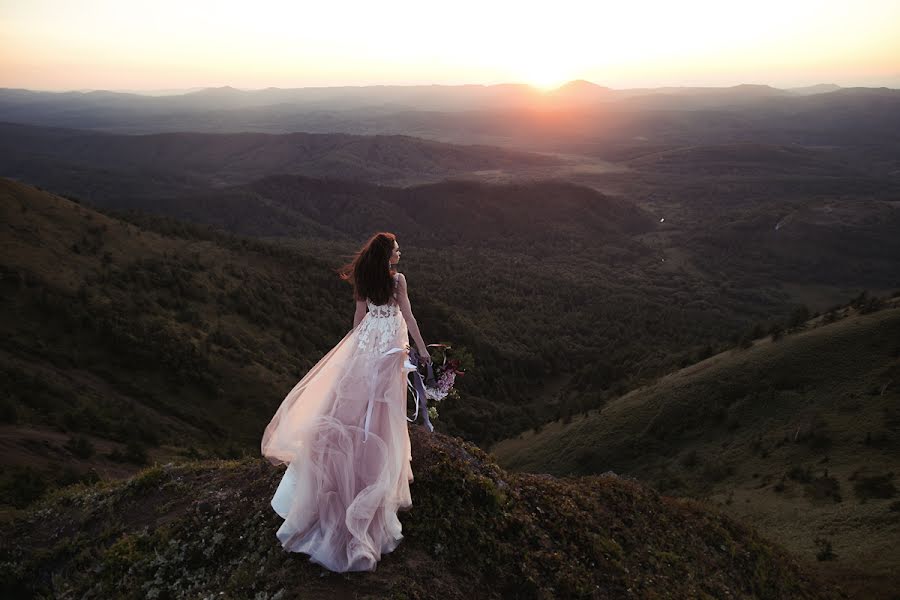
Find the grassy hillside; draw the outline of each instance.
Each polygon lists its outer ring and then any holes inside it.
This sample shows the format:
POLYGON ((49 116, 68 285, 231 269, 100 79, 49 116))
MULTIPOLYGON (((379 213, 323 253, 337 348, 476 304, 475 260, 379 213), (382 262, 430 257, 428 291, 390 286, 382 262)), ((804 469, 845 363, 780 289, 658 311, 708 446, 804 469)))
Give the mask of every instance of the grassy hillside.
POLYGON ((2 305, 0 356, 0 410, 4 471, 0 484, 4 502, 22 505, 51 485, 131 472, 150 458, 205 455, 234 456, 256 447, 266 420, 285 394, 320 357, 352 327, 353 304, 347 287, 318 256, 174 223, 167 233, 134 226, 61 197, 6 180, 0 180, 0 210, 3 216, 2 305))
POLYGON ((824 574, 848 580, 848 586, 868 597, 891 597, 888 591, 900 584, 894 568, 900 559, 895 542, 900 520, 895 478, 900 469, 900 311, 895 300, 885 309, 865 315, 851 310, 849 316, 827 325, 828 317, 808 323, 805 330, 776 340, 757 340, 751 347, 718 354, 609 402, 601 409, 499 443, 490 450, 500 464, 510 469, 558 474, 622 473, 637 477, 668 493, 706 498, 781 543, 824 574))
POLYGON ((812 581, 788 554, 753 531, 714 510, 703 509, 695 502, 665 497, 634 482, 611 475, 572 479, 508 473, 497 467, 481 450, 460 440, 412 427, 413 508, 400 514, 405 539, 393 553, 384 556, 373 573, 334 574, 308 562, 304 555, 285 553, 274 538, 280 520, 268 505, 282 472, 261 459, 157 465, 126 481, 69 488, 0 524, 0 589, 5 597, 43 594, 61 597, 194 598, 211 594, 227 598, 445 598, 449 599, 480 598, 721 598, 822 599, 843 597, 839 590, 812 581))

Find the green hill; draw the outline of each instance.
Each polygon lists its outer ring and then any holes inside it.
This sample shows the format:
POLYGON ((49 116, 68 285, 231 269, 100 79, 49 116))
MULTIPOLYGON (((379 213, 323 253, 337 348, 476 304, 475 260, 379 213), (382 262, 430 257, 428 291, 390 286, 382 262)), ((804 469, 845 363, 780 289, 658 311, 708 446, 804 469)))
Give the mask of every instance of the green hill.
POLYGON ((373 573, 333 574, 311 563, 304 555, 284 553, 274 535, 280 520, 268 505, 282 472, 260 458, 155 466, 126 481, 65 489, 34 508, 0 524, 0 584, 4 597, 50 595, 57 597, 190 598, 213 596, 229 598, 512 598, 765 598, 803 599, 843 597, 839 590, 812 581, 781 548, 717 511, 703 509, 695 502, 665 497, 634 482, 611 475, 573 479, 508 473, 497 467, 480 449, 461 440, 411 427, 414 507, 400 514, 405 539, 393 553, 384 556, 373 573))
POLYGON ((600 409, 497 444, 490 450, 502 466, 517 470, 558 474, 625 473, 649 483, 667 493, 705 498, 779 542, 827 576, 848 581, 848 586, 867 597, 887 597, 900 583, 895 567, 900 559, 896 541, 900 505, 896 499, 895 476, 900 470, 900 312, 896 299, 883 310, 869 314, 856 313, 826 326, 821 318, 806 330, 775 341, 761 340, 749 348, 716 355, 613 400, 600 409))
POLYGON ((166 234, 118 220, 64 198, 6 180, 0 180, 0 205, 4 226, 0 284, 3 309, 0 321, 0 445, 3 449, 0 502, 23 505, 52 485, 82 479, 123 475, 151 459, 178 456, 238 456, 242 448, 257 448, 261 429, 283 395, 352 325, 352 309, 339 301, 348 291, 323 261, 310 254, 177 224, 166 234))

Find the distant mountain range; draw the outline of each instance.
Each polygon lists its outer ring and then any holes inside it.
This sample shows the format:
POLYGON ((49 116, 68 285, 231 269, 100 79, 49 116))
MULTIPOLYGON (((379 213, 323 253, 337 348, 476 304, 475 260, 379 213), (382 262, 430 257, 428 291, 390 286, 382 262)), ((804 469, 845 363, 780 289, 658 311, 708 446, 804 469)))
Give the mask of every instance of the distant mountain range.
POLYGON ((393 86, 242 90, 227 87, 206 89, 178 95, 152 96, 101 91, 55 93, 13 89, 0 89, 0 121, 27 124, 97 130, 120 133, 223 132, 402 134, 461 143, 502 143, 513 140, 556 144, 561 138, 572 139, 647 136, 646 126, 662 116, 677 127, 680 117, 666 112, 712 111, 705 120, 719 136, 725 133, 716 123, 722 110, 732 114, 742 134, 757 130, 761 116, 776 130, 807 129, 806 112, 818 120, 834 117, 838 124, 868 115, 868 120, 882 119, 900 104, 900 91, 883 88, 841 88, 829 84, 786 90, 763 85, 742 85, 719 88, 668 88, 614 90, 585 81, 576 81, 546 93, 527 85, 393 86))
POLYGON ((171 110, 207 109, 214 110, 293 104, 307 108, 354 109, 382 106, 404 107, 425 110, 470 110, 522 104, 529 105, 614 101, 655 94, 667 94, 687 96, 711 96, 740 98, 820 94, 842 89, 834 84, 824 84, 795 88, 781 89, 765 85, 744 84, 727 87, 673 87, 614 89, 583 80, 576 80, 545 92, 527 84, 465 85, 398 85, 277 88, 243 90, 228 86, 177 91, 166 93, 117 92, 106 90, 59 92, 44 92, 0 87, 0 99, 5 101, 28 100, 45 103, 82 101, 100 103, 110 107, 123 104, 145 108, 166 106, 171 110))

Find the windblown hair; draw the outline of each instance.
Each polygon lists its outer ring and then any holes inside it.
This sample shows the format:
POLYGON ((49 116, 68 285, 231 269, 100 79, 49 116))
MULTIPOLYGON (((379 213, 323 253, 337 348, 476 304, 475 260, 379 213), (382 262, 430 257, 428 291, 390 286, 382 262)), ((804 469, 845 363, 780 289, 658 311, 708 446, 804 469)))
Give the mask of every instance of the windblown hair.
POLYGON ((339 275, 342 280, 348 281, 353 285, 355 299, 360 300, 368 298, 377 305, 386 304, 393 292, 393 276, 396 271, 389 263, 396 237, 393 233, 385 232, 378 232, 371 237, 355 255, 350 263, 346 264, 338 270, 339 275))

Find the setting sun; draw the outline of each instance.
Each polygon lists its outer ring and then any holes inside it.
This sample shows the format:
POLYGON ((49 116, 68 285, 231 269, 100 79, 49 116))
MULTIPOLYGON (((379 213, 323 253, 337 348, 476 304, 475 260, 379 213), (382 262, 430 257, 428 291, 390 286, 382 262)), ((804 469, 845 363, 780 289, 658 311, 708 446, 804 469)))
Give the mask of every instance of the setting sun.
POLYGON ((543 91, 549 91, 558 88, 568 82, 577 78, 576 75, 558 65, 538 61, 534 64, 522 70, 522 74, 517 79, 534 87, 543 91))
POLYGON ((544 73, 536 73, 524 78, 524 82, 542 91, 550 91, 556 89, 565 84, 568 80, 550 72, 544 73))

